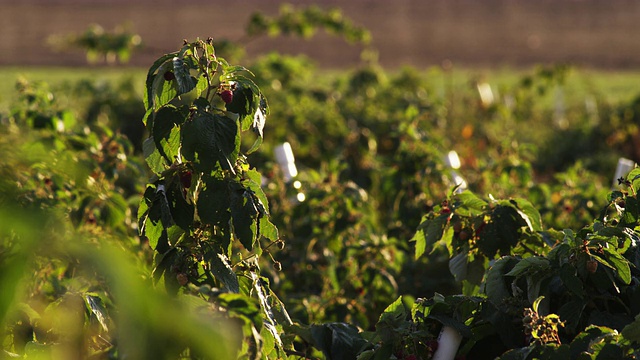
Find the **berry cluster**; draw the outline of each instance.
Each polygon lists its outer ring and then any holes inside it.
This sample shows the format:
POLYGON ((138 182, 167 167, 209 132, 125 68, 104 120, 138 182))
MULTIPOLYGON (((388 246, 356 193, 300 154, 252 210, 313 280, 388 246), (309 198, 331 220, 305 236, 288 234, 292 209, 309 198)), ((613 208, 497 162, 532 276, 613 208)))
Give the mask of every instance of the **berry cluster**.
POLYGON ((551 314, 543 317, 538 314, 538 312, 530 308, 524 309, 523 324, 528 343, 538 345, 544 345, 550 343, 561 344, 561 343, 558 333, 558 326, 564 326, 564 322, 560 321, 559 315, 551 314))

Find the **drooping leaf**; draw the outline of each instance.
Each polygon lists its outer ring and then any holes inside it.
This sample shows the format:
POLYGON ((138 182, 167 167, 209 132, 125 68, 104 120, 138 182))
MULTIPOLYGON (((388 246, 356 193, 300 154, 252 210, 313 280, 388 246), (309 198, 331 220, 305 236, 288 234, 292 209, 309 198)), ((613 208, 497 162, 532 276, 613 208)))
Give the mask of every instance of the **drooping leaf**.
POLYGON ((230 216, 229 204, 230 198, 229 189, 227 181, 211 178, 204 178, 204 187, 199 196, 197 204, 198 212, 201 221, 207 224, 223 226, 229 222, 230 216))
POLYGON ((102 327, 104 331, 109 331, 107 322, 108 320, 108 315, 104 306, 101 298, 97 296, 89 294, 86 294, 84 298, 88 307, 93 315, 98 321, 102 327))
POLYGON ((521 198, 511 199, 511 204, 513 204, 518 213, 526 223, 531 231, 543 231, 541 216, 537 209, 527 200, 521 198))
POLYGON ((573 331, 578 327, 579 321, 583 314, 583 311, 588 302, 587 301, 578 299, 570 301, 562 305, 558 311, 558 314, 562 320, 566 322, 565 327, 566 328, 573 331))
POLYGON ((487 204, 485 201, 478 197, 473 193, 469 191, 464 191, 459 193, 454 196, 456 203, 456 208, 455 210, 456 214, 463 216, 477 216, 481 214, 484 208, 487 204))
POLYGON ((491 266, 487 272, 484 291, 488 298, 496 307, 501 308, 503 300, 512 297, 510 288, 504 274, 505 274, 518 263, 518 259, 511 256, 506 256, 499 259, 491 266))
POLYGON ((159 71, 157 75, 156 72, 161 66, 174 57, 179 53, 174 52, 165 55, 156 60, 149 69, 147 76, 146 83, 146 87, 144 101, 145 109, 149 110, 153 108, 154 99, 153 86, 156 77, 158 76, 163 77, 164 73, 159 71))
POLYGON ((180 141, 180 132, 176 124, 180 123, 183 116, 179 110, 173 106, 169 105, 161 108, 157 113, 154 120, 151 139, 152 138, 160 154, 164 157, 167 165, 171 165, 179 155, 180 141))
POLYGON ((469 256, 467 252, 462 252, 450 259, 449 264, 449 269, 451 273, 454 277, 456 281, 460 282, 466 279, 467 277, 468 266, 468 262, 469 256))
POLYGON ((630 262, 615 250, 610 247, 604 248, 606 261, 615 269, 616 274, 621 281, 625 284, 630 284, 631 280, 631 273, 629 263, 630 262))
POLYGON ((415 258, 417 259, 423 255, 425 251, 429 248, 433 249, 434 244, 442 238, 444 230, 449 219, 449 215, 441 215, 432 219, 424 219, 419 226, 416 233, 411 241, 416 241, 416 247, 415 258))
POLYGON ((172 62, 168 61, 158 68, 158 74, 154 75, 151 89, 153 102, 152 108, 156 111, 173 100, 178 94, 178 88, 175 79, 169 80, 165 80, 165 74, 170 72, 172 68, 172 62))
POLYGON ((248 130, 253 126, 255 113, 260 107, 260 91, 256 84, 251 80, 241 75, 236 75, 228 78, 235 81, 235 89, 233 93, 233 99, 231 103, 227 104, 226 109, 231 112, 238 114, 242 131, 248 130))
POLYGON ((143 143, 143 153, 146 162, 149 167, 154 173, 158 175, 162 173, 166 168, 166 160, 159 151, 156 146, 155 141, 152 137, 148 137, 143 143))
POLYGON ((635 227, 639 219, 640 215, 640 204, 635 197, 628 196, 625 200, 625 206, 624 211, 621 218, 621 225, 627 225, 631 227, 635 227))
POLYGON ((192 90, 196 86, 196 82, 189 72, 189 68, 185 62, 182 58, 176 56, 172 60, 173 71, 175 79, 177 86, 177 95, 181 95, 186 93, 192 90))
POLYGON ((362 336, 354 326, 344 323, 329 323, 320 325, 311 325, 310 330, 315 346, 323 352, 327 359, 338 360, 349 360, 356 359, 358 353, 367 349, 370 345, 362 336))
POLYGON ((257 223, 260 213, 251 192, 241 187, 240 188, 231 190, 230 192, 232 224, 233 224, 233 232, 247 250, 251 251, 257 238, 258 232, 257 223))
POLYGON ((636 343, 640 343, 640 314, 637 314, 633 322, 629 324, 622 329, 622 335, 623 335, 625 339, 636 342, 636 343))
POLYGON ((562 282, 565 287, 571 292, 577 296, 581 298, 584 296, 584 290, 582 281, 578 277, 576 268, 568 263, 564 263, 560 269, 559 275, 562 282))
POLYGON ((254 272, 251 272, 253 287, 254 292, 258 298, 264 317, 264 325, 274 338, 276 345, 281 350, 283 343, 277 328, 277 322, 274 315, 269 298, 269 293, 270 289, 268 285, 268 280, 265 278, 260 276, 254 272))
POLYGON ((523 273, 540 272, 544 271, 550 268, 550 263, 548 259, 544 257, 532 256, 534 257, 525 258, 518 262, 509 273, 505 274, 507 276, 521 276, 523 273))
POLYGON ((498 252, 503 255, 510 253, 510 249, 516 245, 520 238, 520 228, 527 225, 518 212, 512 206, 498 205, 493 210, 491 214, 491 219, 479 233, 479 239, 477 245, 484 255, 492 259, 498 252))
POLYGON ((199 111, 191 121, 187 121, 182 127, 182 153, 185 158, 194 162, 196 169, 205 173, 212 172, 218 163, 221 168, 236 173, 234 168, 238 154, 240 142, 240 137, 237 122, 227 117, 207 112, 199 111))
POLYGON ((187 231, 189 230, 194 218, 194 206, 186 201, 183 195, 182 190, 177 183, 173 183, 172 186, 167 189, 167 199, 171 213, 172 218, 176 225, 187 231))
POLYGON ((229 260, 225 254, 218 253, 214 251, 210 251, 205 254, 205 259, 209 262, 211 269, 212 273, 222 282, 227 290, 233 293, 239 293, 239 285, 237 276, 229 264, 229 260))

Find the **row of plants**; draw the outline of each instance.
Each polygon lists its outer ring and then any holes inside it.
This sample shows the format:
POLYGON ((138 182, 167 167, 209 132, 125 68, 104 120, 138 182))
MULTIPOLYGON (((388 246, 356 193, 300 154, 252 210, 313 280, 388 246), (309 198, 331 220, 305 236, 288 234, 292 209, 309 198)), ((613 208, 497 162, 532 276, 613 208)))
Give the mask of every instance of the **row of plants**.
MULTIPOLYGON (((7 136, 2 138, 1 189, 2 224, 0 317, 3 357, 50 358, 240 358, 429 359, 448 351, 459 357, 516 359, 539 358, 633 358, 638 353, 637 287, 638 169, 621 179, 615 191, 610 191, 610 147, 574 154, 565 145, 534 142, 556 131, 566 134, 578 130, 575 145, 601 138, 620 151, 635 137, 634 104, 600 104, 602 122, 595 123, 578 107, 566 113, 572 126, 564 130, 553 123, 552 110, 540 106, 548 89, 562 85, 566 68, 543 68, 526 77, 490 106, 482 103, 474 87, 443 96, 413 68, 390 74, 371 62, 320 84, 310 60, 269 54, 248 68, 229 64, 217 51, 214 39, 186 42, 178 51, 160 57, 149 69, 143 98, 132 96, 131 86, 106 87, 87 82, 66 89, 83 108, 65 108, 44 84, 18 83, 21 98, 1 120, 7 136), (283 140, 292 143, 298 160, 300 189, 285 181, 269 154, 283 140), (453 147, 460 152, 469 190, 456 189, 442 155, 453 147), (297 191, 305 192, 305 202, 294 199, 297 191), (547 125, 532 133, 531 123, 547 125), (548 152, 571 156, 545 158, 548 152), (443 339, 453 333, 454 347, 443 339), (144 131, 135 125, 143 118, 144 131), (508 136, 495 132, 503 127, 508 136)), ((271 27, 292 23, 262 18, 271 27)))

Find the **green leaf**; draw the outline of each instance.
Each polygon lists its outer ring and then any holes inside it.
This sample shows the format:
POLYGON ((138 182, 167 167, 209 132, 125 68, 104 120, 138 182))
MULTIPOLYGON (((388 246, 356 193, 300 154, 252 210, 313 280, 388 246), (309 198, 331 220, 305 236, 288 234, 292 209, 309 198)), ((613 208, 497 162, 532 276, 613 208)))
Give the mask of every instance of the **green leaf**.
POLYGON ((196 89, 195 96, 197 98, 201 98, 201 97, 205 92, 208 88, 209 84, 206 76, 200 76, 196 84, 195 89, 196 89))
POLYGON ((138 217, 138 225, 140 230, 140 234, 146 236, 152 249, 155 249, 163 234, 166 236, 165 229, 160 220, 161 216, 161 212, 159 207, 153 207, 156 196, 156 192, 157 188, 153 183, 146 188, 143 198, 140 203, 138 217))
POLYGON ((196 82, 194 78, 192 78, 189 72, 189 68, 185 62, 183 58, 177 57, 172 58, 173 71, 177 85, 177 95, 181 95, 186 93, 194 89, 196 85, 196 82))
POLYGON ((630 284, 631 280, 631 273, 629 263, 630 262, 615 250, 610 247, 605 247, 604 249, 606 261, 614 268, 619 279, 625 284, 630 284))
POLYGON ((229 207, 230 197, 228 183, 227 181, 207 177, 203 179, 204 181, 204 187, 199 196, 197 204, 198 213, 201 220, 206 224, 222 226, 229 223, 230 217, 230 212, 229 207))
POLYGON ((152 137, 148 137, 143 143, 143 155, 147 164, 152 171, 157 175, 159 175, 166 170, 166 159, 161 154, 156 146, 155 141, 152 137))
POLYGON ((524 220, 515 208, 511 205, 497 205, 491 213, 491 219, 479 234, 479 238, 477 242, 477 246, 486 257, 493 258, 498 252, 503 255, 511 253, 511 248, 516 246, 521 237, 521 228, 526 225, 524 220))
POLYGON ((640 215, 640 205, 638 201, 635 197, 628 196, 625 200, 625 208, 623 213, 621 217, 621 224, 631 227, 635 227, 637 225, 640 215))
POLYGON ((464 191, 460 193, 453 196, 456 202, 455 213, 461 216, 465 216, 469 217, 474 216, 478 216, 483 213, 483 211, 487 204, 485 201, 478 197, 473 193, 469 191, 464 191))
POLYGON ((488 270, 485 283, 485 293, 487 297, 496 307, 500 308, 504 299, 512 298, 512 296, 510 288, 504 275, 507 271, 518 263, 518 259, 512 256, 506 256, 497 260, 488 270))
POLYGON ((627 175, 627 180, 631 182, 633 188, 635 193, 636 193, 640 192, 640 168, 636 167, 627 175))
POLYGON ((567 289, 578 297, 582 298, 585 294, 582 281, 579 279, 576 268, 568 263, 564 263, 560 269, 559 274, 560 278, 567 289))
POLYGON ((545 271, 550 268, 550 263, 548 259, 544 257, 533 256, 528 258, 523 259, 517 263, 509 273, 505 274, 505 276, 513 276, 518 277, 525 273, 541 272, 545 271))
POLYGON ((262 326, 262 321, 260 308, 254 299, 246 295, 235 293, 223 293, 218 296, 218 300, 220 304, 233 314, 240 315, 248 320, 257 326, 262 326))
POLYGON ((343 323, 329 323, 320 325, 311 325, 310 330, 315 346, 323 352, 327 359, 336 360, 351 360, 356 359, 358 354, 362 351, 367 349, 370 344, 359 334, 358 329, 351 325, 343 323))
POLYGON ((177 85, 175 80, 165 80, 164 74, 168 72, 172 67, 172 62, 165 62, 158 70, 158 74, 154 75, 153 81, 151 89, 153 102, 152 108, 156 110, 169 103, 176 97, 178 96, 178 92, 177 85))
POLYGON ((174 52, 164 55, 156 60, 149 70, 147 75, 144 101, 145 109, 151 110, 152 106, 154 97, 153 89, 153 85, 156 77, 163 77, 164 73, 155 74, 156 72, 161 66, 174 57, 179 53, 174 52))
POLYGON ((462 252, 450 259, 449 264, 449 269, 451 273, 454 277, 456 281, 460 282, 467 279, 468 266, 468 262, 469 256, 467 252, 462 252))
POLYGON ((423 255, 427 248, 432 248, 434 244, 442 238, 444 230, 448 222, 449 216, 448 214, 446 215, 441 215, 432 219, 423 219, 422 223, 418 227, 417 231, 411 241, 416 241, 416 247, 415 258, 417 259, 423 255))
POLYGON ((543 231, 541 216, 536 208, 527 200, 521 198, 511 199, 511 202, 517 210, 519 215, 523 218, 531 231, 543 231))
POLYGON ((566 328, 572 331, 576 330, 585 307, 588 303, 588 301, 579 299, 575 300, 569 301, 562 305, 558 311, 558 314, 562 320, 566 322, 566 328))
POLYGON ((242 131, 245 131, 249 129, 253 126, 255 121, 254 118, 256 111, 260 108, 261 96, 259 89, 253 81, 243 76, 233 76, 226 78, 236 82, 235 89, 233 95, 233 99, 231 103, 226 105, 226 109, 231 112, 238 114, 240 121, 242 131))
POLYGON ((231 212, 233 228, 234 233, 246 249, 250 251, 252 250, 258 234, 257 221, 260 213, 251 192, 240 186, 241 187, 230 191, 231 208, 231 212))
POLYGON ((268 217, 262 216, 260 219, 260 236, 267 239, 271 241, 275 241, 279 240, 279 233, 277 227, 270 221, 268 217))
POLYGON ((397 324, 398 321, 404 321, 407 315, 407 310, 403 302, 402 296, 399 296, 394 302, 387 306, 383 312, 379 317, 378 324, 383 323, 388 323, 397 324))
POLYGON ((94 295, 86 294, 84 298, 87 305, 91 312, 95 317, 98 321, 104 330, 109 332, 107 323, 108 315, 100 297, 94 295))
POLYGON ((188 232, 193 222, 194 214, 194 206, 186 201, 183 195, 181 187, 178 186, 178 183, 173 183, 171 187, 167 191, 167 199, 171 213, 172 218, 176 225, 177 225, 188 232))
POLYGON ((202 111, 199 111, 191 121, 187 121, 182 127, 182 154, 188 160, 193 161, 198 170, 205 173, 209 173, 215 169, 217 163, 219 163, 221 168, 228 170, 235 174, 234 168, 239 151, 240 139, 237 122, 227 117, 202 111))
POLYGON ((640 314, 638 314, 633 322, 625 326, 622 331, 622 334, 625 339, 638 343, 640 343, 640 314))
POLYGON ((157 113, 154 120, 152 132, 152 138, 158 151, 165 159, 167 165, 171 165, 179 155, 180 141, 180 129, 175 125, 182 122, 184 117, 180 111, 174 106, 169 105, 161 108, 157 113))
POLYGON ((210 263, 211 270, 215 277, 221 281, 224 285, 227 290, 233 293, 239 293, 239 285, 237 276, 229 264, 229 260, 225 254, 217 253, 213 251, 205 253, 205 259, 210 263))

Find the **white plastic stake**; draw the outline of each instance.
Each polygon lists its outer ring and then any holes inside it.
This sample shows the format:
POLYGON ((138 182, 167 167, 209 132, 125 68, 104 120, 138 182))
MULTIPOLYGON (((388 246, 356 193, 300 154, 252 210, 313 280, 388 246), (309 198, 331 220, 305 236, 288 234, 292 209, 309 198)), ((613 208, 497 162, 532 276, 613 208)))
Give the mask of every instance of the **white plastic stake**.
POLYGON ((447 156, 445 160, 448 166, 454 169, 459 169, 461 165, 461 162, 458 155, 456 151, 452 150, 447 154, 447 156))
POLYGON ((458 186, 455 193, 460 193, 466 189, 467 189, 467 184, 463 177, 458 174, 455 170, 460 168, 461 162, 459 157, 456 151, 452 150, 448 152, 445 158, 445 163, 452 169, 451 174, 451 180, 453 181, 454 185, 458 186))
POLYGON ((462 337, 460 333, 452 327, 448 326, 444 326, 439 335, 438 340, 438 347, 431 360, 454 360, 461 342, 462 341, 462 337))
POLYGON ((613 179, 612 186, 613 190, 619 188, 618 179, 624 177, 635 167, 635 163, 632 160, 624 158, 619 158, 616 169, 613 179))
POLYGON ((281 168, 283 172, 285 182, 290 182, 298 173, 295 163, 295 159, 293 153, 290 143, 286 142, 282 144, 275 147, 274 152, 275 157, 277 162, 281 168))

